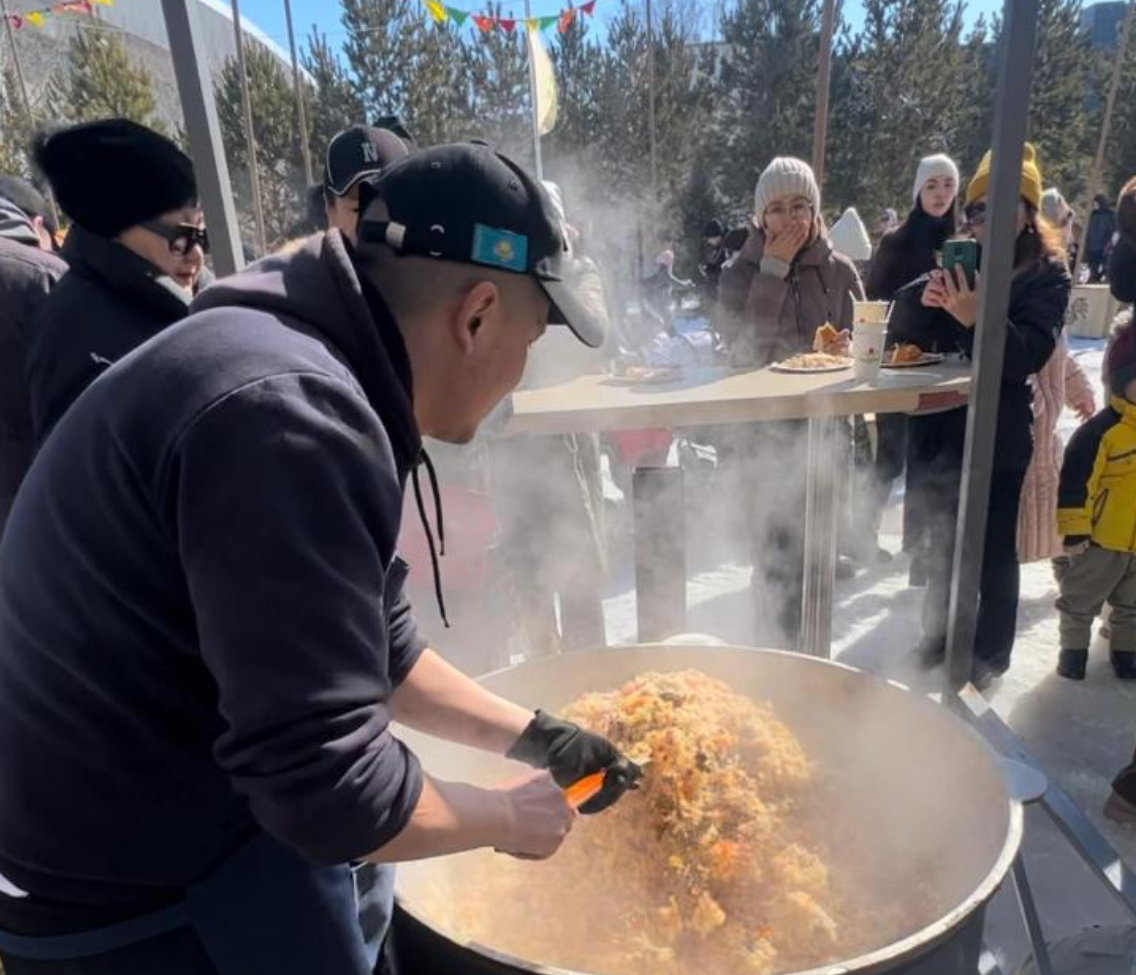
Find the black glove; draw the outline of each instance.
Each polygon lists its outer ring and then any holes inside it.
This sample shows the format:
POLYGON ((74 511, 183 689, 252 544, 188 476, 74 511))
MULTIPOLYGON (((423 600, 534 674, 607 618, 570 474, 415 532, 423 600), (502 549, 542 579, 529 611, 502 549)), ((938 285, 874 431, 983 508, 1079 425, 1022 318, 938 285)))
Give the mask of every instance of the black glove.
POLYGON ((539 769, 547 769, 558 786, 566 788, 586 777, 600 771, 605 771, 603 786, 598 794, 580 806, 579 810, 583 815, 598 813, 611 806, 628 790, 637 788, 642 772, 638 765, 626 758, 605 738, 585 730, 570 722, 560 720, 538 710, 533 719, 505 756, 539 769))

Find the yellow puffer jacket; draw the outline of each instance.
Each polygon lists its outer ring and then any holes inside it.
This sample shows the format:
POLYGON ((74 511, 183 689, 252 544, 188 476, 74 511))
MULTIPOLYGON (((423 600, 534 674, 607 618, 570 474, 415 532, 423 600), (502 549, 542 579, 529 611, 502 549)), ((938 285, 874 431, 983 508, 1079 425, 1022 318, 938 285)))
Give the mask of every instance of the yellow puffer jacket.
POLYGON ((1100 547, 1116 551, 1136 553, 1136 404, 1114 395, 1107 407, 1080 427, 1070 440, 1066 449, 1061 474, 1057 517, 1059 533, 1064 536, 1088 537, 1100 547))

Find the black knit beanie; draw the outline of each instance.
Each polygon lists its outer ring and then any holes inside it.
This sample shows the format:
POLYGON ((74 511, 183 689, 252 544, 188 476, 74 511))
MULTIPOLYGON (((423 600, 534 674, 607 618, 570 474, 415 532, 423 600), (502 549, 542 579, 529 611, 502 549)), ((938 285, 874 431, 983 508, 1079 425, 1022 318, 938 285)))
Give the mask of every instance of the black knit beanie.
POLYGON ((78 225, 96 235, 113 238, 126 229, 197 201, 197 190, 191 160, 172 141, 154 131, 125 119, 105 119, 38 134, 33 144, 33 158, 50 183, 62 210, 78 225))

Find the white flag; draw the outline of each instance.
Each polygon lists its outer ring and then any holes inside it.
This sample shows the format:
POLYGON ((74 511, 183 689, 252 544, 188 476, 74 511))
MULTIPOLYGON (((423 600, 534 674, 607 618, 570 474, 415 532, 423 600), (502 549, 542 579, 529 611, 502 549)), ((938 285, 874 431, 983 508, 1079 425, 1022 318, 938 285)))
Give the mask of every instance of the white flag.
POLYGON ((541 136, 546 135, 553 131, 557 120, 558 94, 554 69, 540 36, 539 27, 526 25, 529 56, 530 60, 534 106, 541 136))

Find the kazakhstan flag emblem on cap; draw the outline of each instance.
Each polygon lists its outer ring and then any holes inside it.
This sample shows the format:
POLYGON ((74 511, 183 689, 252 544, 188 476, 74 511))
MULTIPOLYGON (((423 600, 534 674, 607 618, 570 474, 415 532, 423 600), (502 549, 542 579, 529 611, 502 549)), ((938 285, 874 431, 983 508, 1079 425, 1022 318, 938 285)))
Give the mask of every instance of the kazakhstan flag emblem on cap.
POLYGON ((474 262, 522 273, 527 270, 527 236, 475 223, 471 258, 474 262))

